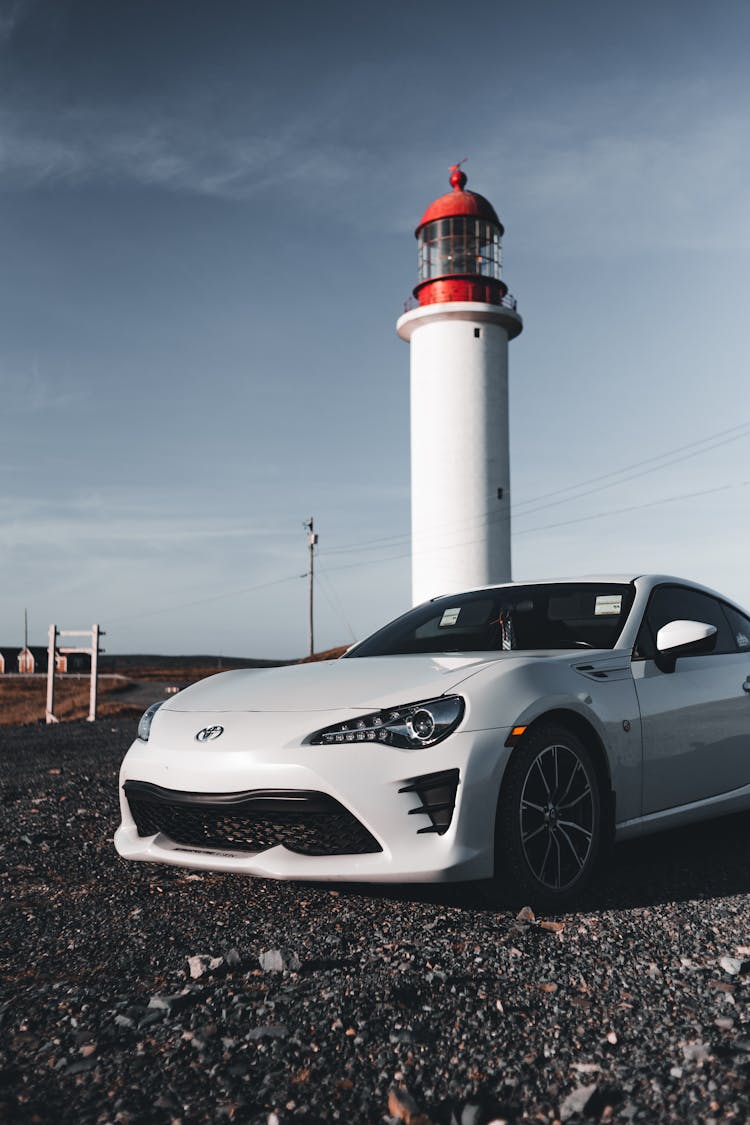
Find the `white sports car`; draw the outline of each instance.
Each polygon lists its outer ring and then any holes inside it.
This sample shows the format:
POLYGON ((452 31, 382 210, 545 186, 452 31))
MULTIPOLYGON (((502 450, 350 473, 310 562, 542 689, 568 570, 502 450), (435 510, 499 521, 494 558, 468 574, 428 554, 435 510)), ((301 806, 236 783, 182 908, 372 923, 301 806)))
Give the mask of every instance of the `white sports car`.
POLYGON ((607 843, 750 807, 750 616, 730 601, 703 587, 667 576, 637 576, 506 584, 434 599, 406 613, 334 661, 218 674, 148 709, 122 765, 120 784, 122 822, 115 835, 116 850, 126 858, 274 878, 398 883, 492 879, 496 887, 546 910, 565 906, 588 884, 607 843))

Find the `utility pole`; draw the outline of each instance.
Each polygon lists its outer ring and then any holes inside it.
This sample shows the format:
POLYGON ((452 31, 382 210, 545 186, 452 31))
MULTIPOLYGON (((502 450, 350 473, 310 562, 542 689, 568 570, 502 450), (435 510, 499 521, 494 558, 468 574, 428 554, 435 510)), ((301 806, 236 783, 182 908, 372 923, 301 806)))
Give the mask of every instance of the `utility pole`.
POLYGON ((312 515, 304 525, 308 532, 309 562, 309 640, 310 656, 314 656, 314 628, 313 605, 314 559, 314 548, 318 541, 318 536, 314 531, 314 521, 312 515))

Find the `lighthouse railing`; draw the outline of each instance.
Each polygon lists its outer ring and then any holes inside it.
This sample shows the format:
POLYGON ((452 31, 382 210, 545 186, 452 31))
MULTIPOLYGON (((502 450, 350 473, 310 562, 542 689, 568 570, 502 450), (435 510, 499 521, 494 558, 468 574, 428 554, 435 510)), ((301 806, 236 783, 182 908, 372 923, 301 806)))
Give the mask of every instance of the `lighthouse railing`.
MULTIPOLYGON (((507 293, 498 301, 491 302, 494 304, 498 304, 502 307, 513 311, 517 311, 517 302, 515 297, 511 293, 507 293)), ((419 301, 414 295, 410 295, 403 303, 403 310, 406 314, 419 306, 419 301)))

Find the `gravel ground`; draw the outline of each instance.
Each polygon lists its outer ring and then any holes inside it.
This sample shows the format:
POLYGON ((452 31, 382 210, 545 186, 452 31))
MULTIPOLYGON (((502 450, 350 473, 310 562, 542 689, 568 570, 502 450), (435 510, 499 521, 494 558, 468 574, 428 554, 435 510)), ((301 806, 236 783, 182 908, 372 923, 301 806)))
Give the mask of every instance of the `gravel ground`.
POLYGON ((135 723, 107 722, 0 729, 0 867, 3 892, 0 907, 0 1119, 21 1122, 379 1122, 485 1125, 492 1121, 749 1121, 750 1111, 750 818, 745 816, 616 850, 605 884, 578 911, 555 920, 519 918, 517 907, 484 909, 472 889, 387 889, 276 883, 124 863, 110 843, 117 818, 117 770, 135 723))

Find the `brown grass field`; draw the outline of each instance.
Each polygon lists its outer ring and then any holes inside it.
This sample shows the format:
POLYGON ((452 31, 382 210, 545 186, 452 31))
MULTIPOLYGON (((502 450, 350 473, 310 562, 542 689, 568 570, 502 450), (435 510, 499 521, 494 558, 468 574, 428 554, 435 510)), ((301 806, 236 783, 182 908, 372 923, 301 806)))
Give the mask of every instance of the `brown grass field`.
MULTIPOLYGON (((217 667, 180 667, 176 669, 135 665, 128 676, 117 674, 100 674, 98 680, 97 718, 141 716, 145 708, 144 702, 121 697, 129 690, 139 684, 165 681, 180 689, 217 672, 217 667)), ((0 675, 0 726, 30 724, 45 720, 47 682, 45 674, 32 676, 0 675)), ((85 675, 55 676, 55 715, 61 722, 85 719, 89 712, 90 679, 85 675)))
MULTIPOLYGON (((0 676, 0 726, 9 725, 31 724, 44 721, 46 706, 46 679, 45 675, 21 676, 0 676)), ((55 677, 55 713, 61 721, 85 719, 89 711, 89 678, 84 676, 55 677)), ((129 686, 129 682, 120 676, 99 676, 97 717, 127 716, 141 714, 144 707, 117 700, 117 694, 129 686)))

